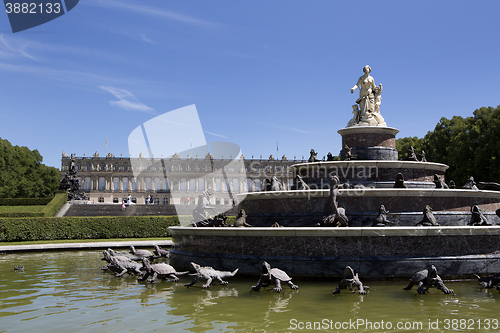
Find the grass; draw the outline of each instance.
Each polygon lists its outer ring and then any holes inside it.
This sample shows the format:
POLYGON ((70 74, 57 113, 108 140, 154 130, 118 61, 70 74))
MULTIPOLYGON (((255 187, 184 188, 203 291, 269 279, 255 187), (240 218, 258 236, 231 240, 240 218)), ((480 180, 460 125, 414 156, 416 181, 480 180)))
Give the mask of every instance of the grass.
POLYGON ((39 205, 35 206, 0 206, 0 213, 38 213, 42 212, 42 211, 45 206, 42 206, 39 205))
POLYGON ((127 238, 105 239, 85 239, 81 240, 77 239, 53 240, 41 241, 36 241, 14 242, 0 242, 0 246, 24 245, 52 244, 75 243, 85 243, 108 242, 119 242, 142 241, 165 240, 172 240, 171 236, 164 238, 127 238))

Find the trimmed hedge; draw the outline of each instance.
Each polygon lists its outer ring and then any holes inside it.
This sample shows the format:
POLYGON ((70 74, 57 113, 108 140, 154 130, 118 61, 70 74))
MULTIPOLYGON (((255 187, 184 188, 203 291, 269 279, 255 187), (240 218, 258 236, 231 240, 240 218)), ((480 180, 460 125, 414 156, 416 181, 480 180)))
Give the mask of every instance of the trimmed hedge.
POLYGON ((54 198, 52 197, 46 197, 42 198, 0 198, 0 206, 29 206, 42 205, 46 205, 54 198))
POLYGON ((55 194, 54 198, 44 207, 42 211, 45 217, 53 217, 61 208, 68 200, 68 193, 66 192, 62 192, 64 193, 59 193, 55 194))
POLYGON ((100 239, 123 238, 139 238, 172 237, 167 227, 179 225, 179 221, 177 216, 132 216, 128 217, 62 217, 58 218, 54 217, 26 218, 4 218, 0 219, 0 242, 18 241, 56 240, 63 239, 100 239))
POLYGON ((0 218, 11 218, 34 217, 51 217, 55 215, 67 201, 68 196, 66 191, 62 193, 58 193, 52 198, 43 198, 46 199, 50 199, 46 206, 39 212, 28 212, 24 211, 21 205, 19 211, 13 212, 4 212, 0 213, 0 218))

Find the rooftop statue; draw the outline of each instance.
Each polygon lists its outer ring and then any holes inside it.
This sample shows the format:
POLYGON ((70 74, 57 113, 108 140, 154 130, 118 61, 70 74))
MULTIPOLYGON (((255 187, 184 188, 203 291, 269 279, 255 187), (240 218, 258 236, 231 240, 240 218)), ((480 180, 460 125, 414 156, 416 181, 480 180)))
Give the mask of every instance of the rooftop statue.
POLYGON ((371 67, 367 65, 363 68, 364 74, 358 80, 357 84, 352 87, 350 91, 352 93, 357 89, 359 89, 359 97, 356 101, 357 104, 353 105, 353 111, 354 117, 348 123, 347 127, 356 126, 387 126, 385 121, 380 112, 381 99, 382 85, 376 86, 373 77, 369 75, 371 71, 371 67))

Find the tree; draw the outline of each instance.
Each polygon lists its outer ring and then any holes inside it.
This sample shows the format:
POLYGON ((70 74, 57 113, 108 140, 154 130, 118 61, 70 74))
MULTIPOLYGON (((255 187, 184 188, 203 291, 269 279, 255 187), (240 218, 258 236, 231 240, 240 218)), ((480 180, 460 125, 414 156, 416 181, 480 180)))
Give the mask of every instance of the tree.
POLYGON ((471 175, 476 181, 495 182, 500 183, 500 105, 496 108, 486 107, 475 110, 472 117, 463 118, 455 115, 452 119, 442 118, 433 131, 429 131, 423 139, 407 137, 396 140, 396 146, 401 156, 406 154, 407 146, 413 145, 416 152, 421 149, 425 150, 428 161, 446 164, 450 167, 446 172, 446 179, 454 180, 456 184, 464 184, 471 175))
POLYGON ((58 169, 53 167, 49 167, 41 163, 44 160, 37 150, 31 150, 26 147, 12 146, 9 141, 0 138, 0 197, 5 198, 49 197, 54 195, 58 188, 60 180, 60 174, 58 169))

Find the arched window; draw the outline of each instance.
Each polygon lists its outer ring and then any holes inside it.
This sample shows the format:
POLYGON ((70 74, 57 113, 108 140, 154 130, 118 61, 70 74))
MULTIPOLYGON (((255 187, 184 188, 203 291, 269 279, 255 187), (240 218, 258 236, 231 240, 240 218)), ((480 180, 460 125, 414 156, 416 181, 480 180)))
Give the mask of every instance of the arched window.
POLYGON ((260 180, 256 179, 255 181, 254 179, 254 190, 255 192, 259 192, 261 190, 260 185, 260 180))
POLYGON ((168 197, 164 197, 163 200, 163 205, 168 205, 169 204, 169 200, 168 197))
POLYGON ((99 191, 104 191, 105 189, 106 181, 105 183, 105 178, 100 178, 99 181, 99 188, 98 186, 99 191))
POLYGON ((221 190, 221 179, 216 179, 215 182, 215 190, 216 192, 220 192, 221 190))
POLYGON ((169 191, 169 184, 168 179, 164 179, 163 182, 163 190, 165 191, 169 191))
POLYGON ((154 183, 154 190, 156 191, 160 191, 161 189, 160 184, 160 180, 159 178, 155 178, 154 183))
POLYGON ((224 198, 224 205, 229 205, 229 198, 224 198))
POLYGON ((118 178, 114 178, 113 181, 113 191, 119 191, 119 180, 118 178))
POLYGON ((229 192, 231 191, 230 184, 229 186, 229 181, 230 180, 226 179, 224 181, 224 191, 229 192))
POLYGON ((204 191, 205 189, 204 180, 203 178, 199 178, 198 181, 198 191, 204 191))
POLYGON ((152 187, 151 181, 150 177, 149 179, 148 177, 145 181, 145 191, 151 191, 151 185, 152 187))
POLYGON ((180 184, 180 191, 186 191, 187 189, 187 183, 185 178, 182 178, 180 184))
POLYGON ((196 179, 193 178, 189 180, 189 191, 194 192, 196 188, 195 185, 196 187, 195 183, 196 185, 196 179))
POLYGON ((132 179, 131 184, 131 190, 133 191, 137 191, 137 183, 136 179, 132 179))
POLYGON ((216 198, 216 205, 220 205, 220 198, 216 198))
POLYGON ((84 184, 84 191, 86 191, 86 192, 91 190, 91 180, 90 178, 86 178, 84 184))
POLYGON ((232 186, 233 193, 234 192, 239 192, 239 183, 238 179, 233 179, 232 186))
POLYGON ((117 197, 114 197, 113 199, 113 203, 118 203, 119 201, 117 197))
POLYGON ((154 204, 157 205, 159 204, 160 200, 158 197, 154 197, 154 204))
POLYGON ((128 191, 128 180, 129 179, 125 178, 123 179, 122 180, 122 185, 123 191, 128 191))
POLYGON ((187 203, 186 198, 187 197, 181 197, 180 202, 181 205, 185 205, 187 203))
POLYGON ((252 181, 249 179, 248 178, 246 182, 247 188, 247 192, 252 192, 252 181))
POLYGON ((189 199, 189 204, 194 205, 195 205, 195 199, 196 198, 192 197, 190 198, 189 199))
POLYGON ((99 203, 104 203, 104 198, 103 197, 99 197, 98 200, 99 203))

